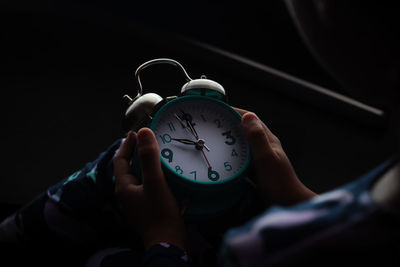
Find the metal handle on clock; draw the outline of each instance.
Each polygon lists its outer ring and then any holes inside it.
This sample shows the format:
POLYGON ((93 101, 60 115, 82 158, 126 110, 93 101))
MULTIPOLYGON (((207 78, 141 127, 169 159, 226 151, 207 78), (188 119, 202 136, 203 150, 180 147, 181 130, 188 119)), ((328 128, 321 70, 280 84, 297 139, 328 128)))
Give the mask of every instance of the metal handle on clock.
POLYGON ((167 58, 157 58, 159 59, 154 59, 146 62, 139 66, 135 72, 135 77, 137 80, 139 86, 138 91, 138 96, 141 96, 143 93, 143 89, 140 77, 140 72, 144 69, 152 65, 157 64, 171 64, 181 69, 181 70, 185 76, 185 77, 188 82, 192 80, 192 79, 187 73, 183 66, 178 62, 175 60, 167 58))

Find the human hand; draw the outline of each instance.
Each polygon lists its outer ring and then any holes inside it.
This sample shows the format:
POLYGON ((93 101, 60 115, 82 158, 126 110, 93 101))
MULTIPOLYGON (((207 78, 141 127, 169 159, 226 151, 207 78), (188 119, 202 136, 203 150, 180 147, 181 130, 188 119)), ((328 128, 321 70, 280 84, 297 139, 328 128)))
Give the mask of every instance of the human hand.
POLYGON ((298 178, 288 158, 281 145, 280 141, 255 114, 246 110, 235 108, 242 116, 242 127, 253 153, 253 159, 255 170, 255 181, 263 199, 266 204, 290 205, 298 203, 309 199, 316 195, 316 194, 306 187, 298 178))
POLYGON ((114 158, 115 192, 122 211, 127 217, 130 222, 137 227, 137 231, 141 236, 146 248, 149 248, 154 245, 161 242, 166 242, 185 250, 185 233, 183 220, 180 215, 180 211, 175 198, 169 188, 163 172, 161 168, 160 157, 158 145, 153 132, 147 128, 142 128, 138 133, 130 132, 114 158), (133 150, 137 143, 141 165, 143 181, 141 184, 131 171, 131 162, 133 150))

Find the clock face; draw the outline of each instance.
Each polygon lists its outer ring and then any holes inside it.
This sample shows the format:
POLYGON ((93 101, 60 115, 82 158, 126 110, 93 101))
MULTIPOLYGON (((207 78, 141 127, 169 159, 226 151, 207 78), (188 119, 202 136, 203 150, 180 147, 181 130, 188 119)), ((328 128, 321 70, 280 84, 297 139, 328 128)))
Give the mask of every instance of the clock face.
POLYGON ((150 127, 155 134, 159 145, 162 164, 179 177, 195 183, 208 184, 218 184, 227 182, 239 177, 248 166, 250 159, 250 150, 241 128, 241 118, 239 114, 224 102, 212 98, 197 96, 183 96, 169 102, 160 108, 153 120, 150 127))

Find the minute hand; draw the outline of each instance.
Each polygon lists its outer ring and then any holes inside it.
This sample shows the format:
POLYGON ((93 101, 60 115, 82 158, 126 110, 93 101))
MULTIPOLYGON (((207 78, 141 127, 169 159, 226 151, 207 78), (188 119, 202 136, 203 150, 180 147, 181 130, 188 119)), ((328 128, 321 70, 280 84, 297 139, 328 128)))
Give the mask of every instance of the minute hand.
POLYGON ((199 139, 199 137, 196 131, 191 122, 191 121, 188 120, 186 121, 189 128, 192 133, 197 140, 199 139))
POLYGON ((194 127, 191 122, 192 121, 187 120, 187 124, 188 124, 190 130, 193 134, 197 140, 197 144, 198 144, 200 140, 202 140, 202 144, 201 146, 205 148, 206 148, 207 151, 211 151, 210 150, 207 146, 208 145, 205 145, 204 141, 205 140, 200 139, 194 127))
POLYGON ((182 127, 189 131, 196 139, 197 140, 199 139, 198 135, 193 126, 190 122, 189 120, 184 119, 186 123, 186 126, 185 124, 181 118, 175 113, 174 115, 178 120, 181 123, 182 127))
MULTIPOLYGON (((196 139, 198 141, 194 143, 197 144, 198 144, 197 142, 199 141, 199 137, 190 120, 184 119, 186 122, 186 127, 182 119, 175 113, 174 115, 178 120, 181 123, 182 127, 189 131, 196 139)), ((207 151, 211 151, 210 150, 205 144, 202 144, 202 147, 206 148, 207 151)), ((189 140, 187 140, 191 142, 193 141, 189 140)), ((182 112, 184 113, 183 110, 182 112)))

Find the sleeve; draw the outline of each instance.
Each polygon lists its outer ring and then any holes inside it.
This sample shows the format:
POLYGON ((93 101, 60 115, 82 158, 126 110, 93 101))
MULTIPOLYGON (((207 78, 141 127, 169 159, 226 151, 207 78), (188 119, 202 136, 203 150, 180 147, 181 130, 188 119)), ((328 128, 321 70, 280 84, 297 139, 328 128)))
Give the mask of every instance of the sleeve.
POLYGON ((123 232, 125 228, 120 226, 124 224, 116 207, 114 192, 113 158, 121 143, 121 139, 113 143, 107 150, 103 152, 93 161, 88 163, 81 169, 47 189, 0 224, 0 241, 3 246, 14 246, 22 251, 28 248, 48 254, 60 251, 67 251, 72 248, 77 252, 86 250, 90 251, 105 243, 127 235, 123 232))
POLYGON ((167 243, 160 243, 155 245, 148 249, 144 257, 143 262, 143 266, 150 267, 168 266, 175 267, 188 267, 192 266, 187 253, 179 248, 167 243))
MULTIPOLYGON (((398 221, 392 217, 380 217, 379 212, 381 208, 372 198, 369 191, 372 185, 390 165, 384 163, 362 177, 340 187, 293 206, 272 206, 263 213, 255 217, 244 225, 231 229, 225 233, 220 252, 219 266, 282 266, 305 263, 309 264, 320 262, 330 256, 335 255, 331 260, 333 263, 353 260, 358 261, 355 251, 361 248, 361 254, 365 254, 369 245, 372 252, 377 250, 380 241, 386 246, 387 242, 384 238, 385 230, 390 238, 394 236, 389 227, 398 221), (383 226, 379 226, 377 222, 381 222, 383 226)), ((384 247, 385 253, 389 250, 384 247)))

